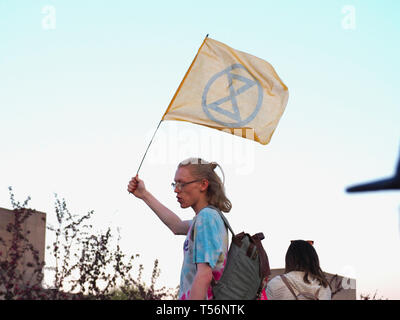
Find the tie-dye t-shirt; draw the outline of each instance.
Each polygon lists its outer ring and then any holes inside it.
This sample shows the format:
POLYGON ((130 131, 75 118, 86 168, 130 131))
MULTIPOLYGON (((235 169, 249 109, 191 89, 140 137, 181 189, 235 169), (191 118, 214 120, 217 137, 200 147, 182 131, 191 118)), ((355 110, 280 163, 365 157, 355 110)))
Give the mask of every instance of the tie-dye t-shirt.
MULTIPOLYGON (((189 298, 191 287, 197 271, 196 263, 208 263, 212 269, 213 278, 216 282, 221 278, 223 270, 225 266, 228 250, 228 232, 222 219, 218 212, 210 207, 206 207, 201 210, 192 221, 184 245, 184 258, 181 273, 179 299, 185 300, 189 298), (193 231, 193 236, 190 235, 193 231)), ((212 289, 211 284, 207 293, 207 300, 213 299, 212 289)))

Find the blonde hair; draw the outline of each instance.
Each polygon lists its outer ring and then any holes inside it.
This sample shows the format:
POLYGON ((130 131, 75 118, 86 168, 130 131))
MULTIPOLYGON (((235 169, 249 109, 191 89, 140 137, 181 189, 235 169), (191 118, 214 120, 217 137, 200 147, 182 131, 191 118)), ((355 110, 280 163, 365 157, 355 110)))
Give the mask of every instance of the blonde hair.
POLYGON ((225 181, 224 173, 221 167, 218 163, 214 162, 208 162, 200 158, 189 158, 179 163, 178 168, 183 167, 188 167, 193 176, 198 179, 207 179, 209 183, 207 191, 207 199, 210 205, 212 205, 216 207, 220 210, 224 212, 229 212, 232 207, 230 200, 226 197, 224 185, 225 181), (223 177, 223 182, 220 178, 214 171, 218 165, 220 169, 223 177))

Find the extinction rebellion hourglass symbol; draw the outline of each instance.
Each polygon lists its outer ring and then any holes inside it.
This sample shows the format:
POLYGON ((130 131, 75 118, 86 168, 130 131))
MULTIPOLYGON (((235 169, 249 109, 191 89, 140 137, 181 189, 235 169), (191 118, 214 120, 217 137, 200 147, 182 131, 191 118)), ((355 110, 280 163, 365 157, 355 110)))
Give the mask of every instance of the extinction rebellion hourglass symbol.
POLYGON ((202 97, 202 106, 204 111, 208 118, 220 124, 220 125, 232 128, 238 128, 243 127, 254 119, 260 110, 263 99, 263 91, 259 81, 252 76, 242 64, 234 64, 211 77, 204 89, 202 97), (238 97, 254 87, 255 85, 258 93, 257 100, 253 106, 243 106, 247 109, 251 108, 251 114, 244 118, 241 112, 241 107, 238 101, 238 97), (222 97, 215 101, 209 101, 208 96, 209 91, 220 78, 225 78, 228 84, 229 92, 229 96, 222 97), (235 89, 233 85, 233 79, 243 84, 239 88, 235 89), (220 106, 229 101, 231 105, 231 111, 220 106), (237 69, 246 71, 247 77, 243 75, 243 71, 241 71, 242 74, 231 72, 237 69), (227 118, 233 120, 228 123, 227 118))

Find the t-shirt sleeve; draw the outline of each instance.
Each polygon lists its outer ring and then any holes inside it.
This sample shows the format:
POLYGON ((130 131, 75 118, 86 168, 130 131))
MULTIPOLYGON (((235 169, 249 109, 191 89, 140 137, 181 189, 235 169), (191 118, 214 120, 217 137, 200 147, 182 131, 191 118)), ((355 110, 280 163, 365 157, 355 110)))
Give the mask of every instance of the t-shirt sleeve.
POLYGON ((206 208, 201 210, 196 218, 194 234, 195 238, 193 256, 194 263, 208 263, 214 269, 220 256, 224 252, 223 247, 223 240, 224 232, 226 232, 224 224, 217 211, 210 208, 206 208))

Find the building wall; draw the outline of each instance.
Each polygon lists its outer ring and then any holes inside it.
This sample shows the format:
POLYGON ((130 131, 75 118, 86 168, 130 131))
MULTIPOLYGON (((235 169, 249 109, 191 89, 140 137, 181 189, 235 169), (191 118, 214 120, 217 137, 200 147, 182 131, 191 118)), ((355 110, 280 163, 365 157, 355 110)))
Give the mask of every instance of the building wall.
MULTIPOLYGON (((39 252, 39 261, 44 263, 45 245, 46 221, 46 214, 35 210, 30 217, 22 224, 23 233, 36 250, 39 252)), ((0 208, 0 237, 4 240, 5 244, 0 240, 0 251, 2 254, 0 260, 3 260, 11 245, 12 238, 12 234, 6 230, 9 223, 14 223, 15 219, 15 215, 14 211, 2 208, 0 208)), ((18 269, 21 271, 25 270, 26 273, 24 279, 26 281, 30 279, 33 271, 33 268, 26 267, 28 263, 34 263, 34 262, 31 252, 26 252, 22 258, 18 269)))

